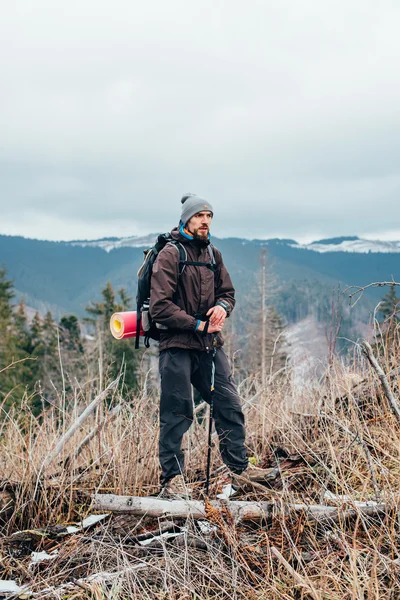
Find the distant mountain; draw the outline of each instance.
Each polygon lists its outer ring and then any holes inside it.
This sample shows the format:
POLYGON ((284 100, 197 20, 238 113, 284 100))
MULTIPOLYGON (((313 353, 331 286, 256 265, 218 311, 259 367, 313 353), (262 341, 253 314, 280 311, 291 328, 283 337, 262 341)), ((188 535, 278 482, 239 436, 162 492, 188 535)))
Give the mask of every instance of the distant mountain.
MULTIPOLYGON (((279 309, 289 321, 306 318, 313 301, 329 306, 332 289, 340 283, 342 288, 349 285, 361 286, 376 281, 400 280, 400 242, 384 242, 358 239, 351 237, 320 240, 311 244, 300 244, 287 239, 253 240, 237 238, 213 239, 213 243, 220 249, 238 292, 239 303, 243 304, 256 293, 256 274, 260 267, 260 251, 263 246, 267 249, 269 277, 277 280, 274 285, 278 292, 275 297, 279 309)), ((136 274, 143 258, 143 248, 151 246, 157 234, 150 234, 142 237, 106 238, 92 241, 52 242, 28 239, 21 237, 0 235, 0 264, 4 264, 18 294, 24 297, 28 304, 42 312, 49 309, 57 315, 72 312, 82 316, 90 301, 99 299, 101 290, 107 281, 111 282, 114 288, 124 287, 134 297, 136 286, 136 274)), ((364 306, 372 307, 384 293, 382 289, 369 289, 364 306)))
MULTIPOLYGON (((249 240, 238 238, 224 238, 226 239, 235 240, 243 245, 253 244, 261 246, 290 246, 295 248, 311 250, 317 252, 323 253, 330 252, 379 253, 400 253, 400 241, 379 241, 362 239, 356 236, 349 236, 345 237, 340 237, 324 239, 312 242, 308 244, 300 244, 294 240, 290 239, 281 239, 277 238, 266 240, 253 239, 249 240)), ((124 238, 103 238, 99 240, 85 241, 74 241, 69 243, 75 245, 95 247, 101 248, 108 252, 115 249, 125 247, 150 247, 154 242, 158 234, 154 233, 143 236, 131 236, 124 238)))
POLYGON ((334 238, 312 242, 311 244, 302 245, 295 243, 295 247, 314 251, 322 253, 333 252, 371 253, 400 253, 400 241, 373 241, 359 238, 354 236, 355 237, 334 238))
POLYGON ((87 247, 97 247, 109 252, 116 249, 127 247, 138 248, 151 247, 159 234, 149 234, 146 236, 132 236, 125 238, 103 238, 99 240, 85 241, 78 241, 68 242, 72 245, 87 247))
POLYGON ((355 241, 359 240, 358 236, 349 236, 345 237, 339 237, 322 239, 320 240, 311 242, 311 245, 326 244, 336 245, 340 245, 343 242, 351 241, 355 241))

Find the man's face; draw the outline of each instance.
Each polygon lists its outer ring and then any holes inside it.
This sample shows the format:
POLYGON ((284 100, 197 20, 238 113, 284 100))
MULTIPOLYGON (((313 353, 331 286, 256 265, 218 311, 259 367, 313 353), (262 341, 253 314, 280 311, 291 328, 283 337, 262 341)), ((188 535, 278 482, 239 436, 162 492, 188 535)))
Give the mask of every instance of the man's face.
POLYGON ((213 215, 210 211, 203 211, 198 213, 191 218, 187 224, 187 229, 194 237, 203 240, 207 240, 213 215))

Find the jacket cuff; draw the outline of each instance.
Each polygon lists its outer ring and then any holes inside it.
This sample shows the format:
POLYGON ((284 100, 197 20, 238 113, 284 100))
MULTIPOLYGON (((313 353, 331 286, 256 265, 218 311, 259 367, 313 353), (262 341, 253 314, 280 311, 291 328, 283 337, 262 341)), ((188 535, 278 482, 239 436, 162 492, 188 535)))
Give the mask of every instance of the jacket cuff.
POLYGON ((225 310, 228 315, 229 313, 229 307, 228 303, 222 300, 221 300, 216 303, 216 306, 221 306, 225 310))

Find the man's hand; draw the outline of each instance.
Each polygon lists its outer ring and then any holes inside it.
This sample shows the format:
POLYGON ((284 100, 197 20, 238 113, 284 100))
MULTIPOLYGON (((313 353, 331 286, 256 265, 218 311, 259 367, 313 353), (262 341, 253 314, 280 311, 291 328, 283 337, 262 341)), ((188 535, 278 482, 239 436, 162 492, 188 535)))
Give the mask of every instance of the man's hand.
MULTIPOLYGON (((213 307, 206 313, 209 318, 208 333, 216 333, 221 331, 224 325, 224 322, 226 318, 227 314, 224 308, 218 305, 213 307)), ((205 329, 206 322, 201 321, 197 331, 201 332, 205 329)))
POLYGON ((207 316, 211 317, 210 318, 210 326, 218 326, 221 325, 222 327, 226 318, 227 314, 226 310, 222 307, 222 306, 218 305, 213 307, 207 312, 207 316))
MULTIPOLYGON (((216 325, 211 323, 209 320, 208 324, 208 328, 207 332, 210 333, 216 333, 221 331, 223 327, 223 323, 220 323, 216 325)), ((201 321, 197 330, 199 332, 203 332, 205 328, 207 322, 203 321, 201 321)))

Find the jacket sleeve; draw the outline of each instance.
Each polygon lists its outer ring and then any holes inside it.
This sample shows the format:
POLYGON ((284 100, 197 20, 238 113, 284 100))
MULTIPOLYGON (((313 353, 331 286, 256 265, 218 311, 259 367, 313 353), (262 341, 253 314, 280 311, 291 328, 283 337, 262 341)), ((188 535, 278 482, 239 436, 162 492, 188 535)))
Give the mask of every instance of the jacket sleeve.
POLYGON ((216 254, 217 270, 215 277, 216 288, 215 291, 215 304, 223 306, 227 312, 227 316, 230 315, 235 306, 235 291, 229 274, 224 264, 221 253, 218 251, 216 254))
POLYGON ((172 301, 178 284, 179 272, 179 253, 175 247, 171 245, 167 245, 160 253, 153 266, 151 281, 150 306, 149 309, 151 317, 155 322, 172 329, 176 329, 194 331, 197 325, 197 320, 183 310, 172 301))

